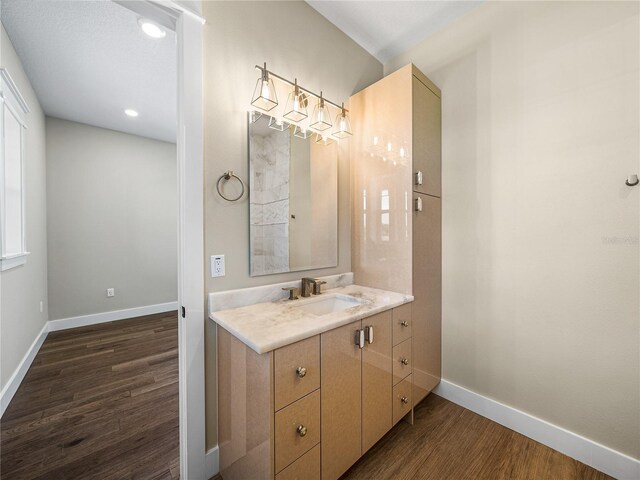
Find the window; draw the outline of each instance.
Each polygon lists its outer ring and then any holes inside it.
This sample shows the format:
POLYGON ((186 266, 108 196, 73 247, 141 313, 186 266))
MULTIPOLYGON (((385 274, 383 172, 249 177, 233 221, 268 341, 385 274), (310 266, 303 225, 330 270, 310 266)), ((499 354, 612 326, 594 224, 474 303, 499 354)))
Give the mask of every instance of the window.
POLYGON ((25 264, 28 253, 26 249, 25 226, 24 157, 23 138, 25 127, 25 117, 29 110, 23 98, 20 94, 6 69, 0 68, 0 214, 0 270, 5 270, 25 264))

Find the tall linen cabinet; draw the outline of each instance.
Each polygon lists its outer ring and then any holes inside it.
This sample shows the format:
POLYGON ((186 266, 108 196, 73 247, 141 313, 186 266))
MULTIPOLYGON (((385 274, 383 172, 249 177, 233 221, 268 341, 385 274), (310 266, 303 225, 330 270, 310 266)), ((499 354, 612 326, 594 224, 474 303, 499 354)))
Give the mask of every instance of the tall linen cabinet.
POLYGON ((352 188, 352 266, 357 284, 414 295, 411 323, 412 336, 413 388, 412 400, 415 407, 441 380, 441 289, 442 279, 441 248, 441 93, 439 88, 411 63, 351 97, 349 103, 354 135, 350 141, 352 188))

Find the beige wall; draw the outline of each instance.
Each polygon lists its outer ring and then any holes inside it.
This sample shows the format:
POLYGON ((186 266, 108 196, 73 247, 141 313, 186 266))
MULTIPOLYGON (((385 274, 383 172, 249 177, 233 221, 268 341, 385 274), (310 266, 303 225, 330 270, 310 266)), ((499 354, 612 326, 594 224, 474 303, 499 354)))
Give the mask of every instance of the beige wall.
POLYGON ((48 259, 49 311, 51 320, 177 301, 177 181, 176 148, 173 144, 54 118, 46 117, 48 235, 48 259), (115 297, 107 298, 105 289, 115 287, 115 297))
POLYGON ((623 186, 626 175, 640 171, 639 67, 640 47, 638 2, 487 2, 454 24, 384 66, 386 74, 412 61, 442 89, 443 115, 443 376, 448 380, 549 421, 623 453, 640 458, 640 335, 639 190, 623 186))
POLYGON ((47 294, 46 198, 45 139, 45 117, 18 57, 3 27, 2 26, 0 41, 0 65, 8 70, 31 111, 26 117, 27 128, 24 139, 25 157, 26 219, 27 249, 31 252, 25 265, 0 273, 0 389, 4 387, 47 320, 48 315, 47 294), (43 301, 43 312, 40 312, 40 301, 43 301))
MULTIPOLYGON (((269 68, 288 78, 297 77, 302 85, 315 91, 323 90, 326 97, 339 102, 382 77, 382 65, 304 2, 212 2, 203 3, 204 15, 208 22, 204 25, 205 79, 205 255, 226 254, 226 277, 211 279, 207 260, 207 291, 216 291, 285 281, 302 277, 301 272, 250 278, 249 273, 249 224, 247 199, 234 203, 225 202, 215 192, 215 182, 223 172, 231 169, 247 180, 248 171, 246 114, 257 77, 254 65, 266 61, 269 68)), ((343 154, 339 166, 339 259, 337 267, 308 272, 312 275, 326 275, 350 270, 349 171, 347 159, 343 154)), ((207 320, 206 364, 207 368, 207 446, 216 445, 215 331, 207 320)))

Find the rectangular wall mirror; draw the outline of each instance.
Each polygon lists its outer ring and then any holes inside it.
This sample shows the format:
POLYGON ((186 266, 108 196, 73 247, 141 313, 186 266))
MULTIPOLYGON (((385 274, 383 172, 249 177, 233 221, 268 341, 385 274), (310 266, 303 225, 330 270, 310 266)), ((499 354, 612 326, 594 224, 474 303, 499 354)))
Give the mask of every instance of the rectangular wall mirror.
POLYGON ((338 150, 335 141, 328 145, 315 142, 315 134, 305 139, 294 135, 294 127, 285 127, 282 131, 269 126, 271 117, 262 114, 255 122, 250 114, 249 124, 250 260, 250 275, 256 276, 337 266, 338 250, 338 223, 337 216, 338 194, 338 150))

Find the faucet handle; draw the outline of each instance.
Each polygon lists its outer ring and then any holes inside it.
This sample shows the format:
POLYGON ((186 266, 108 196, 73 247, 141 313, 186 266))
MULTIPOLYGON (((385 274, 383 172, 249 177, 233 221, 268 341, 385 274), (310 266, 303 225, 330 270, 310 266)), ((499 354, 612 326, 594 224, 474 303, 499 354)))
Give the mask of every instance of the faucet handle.
POLYGON ((298 299, 299 289, 296 287, 283 287, 282 290, 284 291, 288 291, 289 293, 289 300, 293 300, 298 299))
POLYGON ((313 284, 313 294, 315 295, 319 295, 322 293, 321 288, 321 286, 327 283, 326 281, 318 280, 319 279, 314 279, 313 284))

